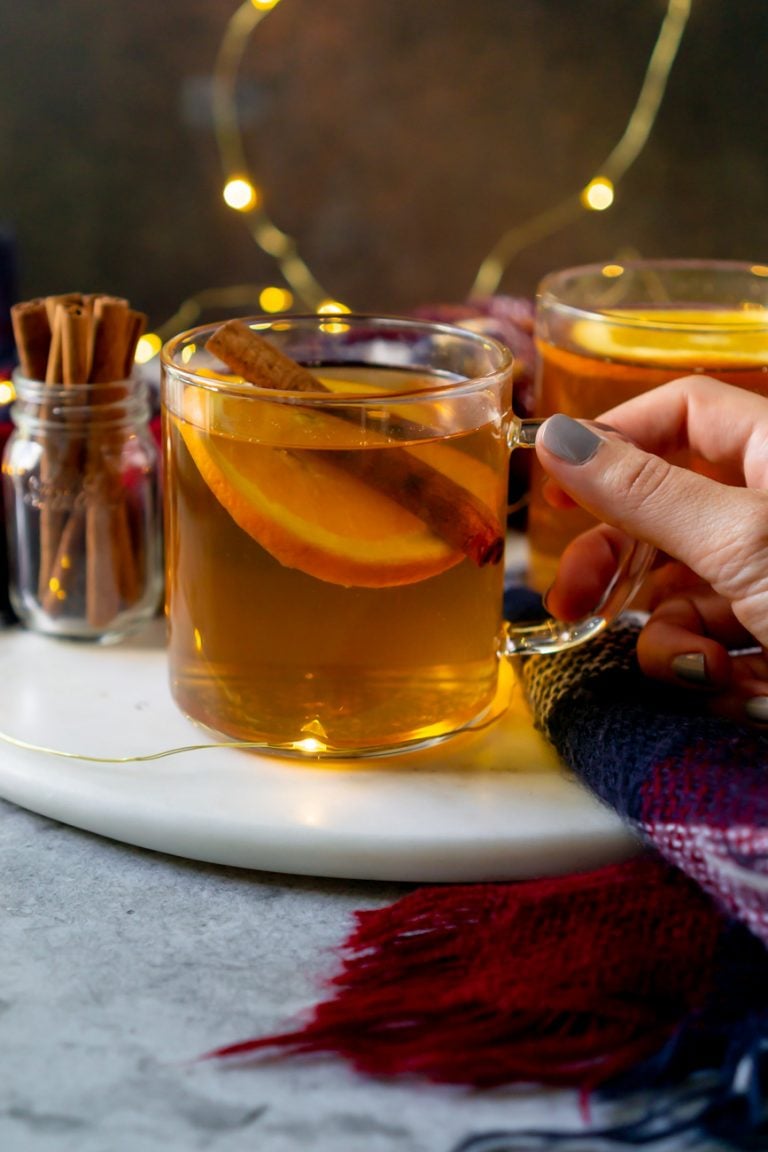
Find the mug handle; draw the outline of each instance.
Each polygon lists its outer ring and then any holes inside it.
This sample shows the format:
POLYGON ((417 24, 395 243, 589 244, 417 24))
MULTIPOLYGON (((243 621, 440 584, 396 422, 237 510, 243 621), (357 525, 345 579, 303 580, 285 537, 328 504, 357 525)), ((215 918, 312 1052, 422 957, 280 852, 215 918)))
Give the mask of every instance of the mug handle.
MULTIPOLYGON (((537 624, 516 624, 505 622, 504 641, 501 654, 505 656, 556 653, 574 647, 591 639, 604 630, 623 610, 638 591, 653 561, 656 551, 654 546, 630 538, 611 579, 594 609, 590 614, 575 621, 563 621, 552 618, 537 624)), ((513 416, 508 433, 509 448, 533 448, 538 430, 544 422, 544 418, 521 418, 513 416)), ((584 420, 584 424, 595 429, 601 436, 627 440, 622 434, 606 425, 584 420)))

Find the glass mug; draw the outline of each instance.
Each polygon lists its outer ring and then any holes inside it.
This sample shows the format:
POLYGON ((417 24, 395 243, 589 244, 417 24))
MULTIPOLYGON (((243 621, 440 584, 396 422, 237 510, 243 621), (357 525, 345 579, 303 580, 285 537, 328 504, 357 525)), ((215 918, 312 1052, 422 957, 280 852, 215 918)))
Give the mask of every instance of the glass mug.
MULTIPOLYGON (((543 279, 537 293, 535 331, 537 358, 534 414, 542 418, 557 412, 590 419, 630 398, 677 377, 693 373, 709 374, 734 385, 768 395, 768 266, 724 261, 659 260, 585 266, 556 271, 543 279)), ((533 461, 528 522, 531 584, 541 592, 551 585, 562 550, 575 535, 594 523, 582 510, 556 511, 543 498, 544 471, 533 461)), ((689 465, 712 474, 702 461, 688 461, 689 465)))
POLYGON ((170 675, 173 695, 182 711, 212 729, 283 754, 344 757, 383 754, 428 745, 485 721, 495 708, 501 661, 512 653, 553 653, 594 637, 616 615, 641 580, 652 550, 632 544, 601 604, 585 620, 507 625, 502 619, 507 477, 511 449, 532 446, 539 421, 519 420, 512 412, 512 356, 505 346, 486 336, 435 323, 380 317, 315 315, 248 319, 247 330, 313 372, 312 391, 294 391, 282 374, 265 386, 242 381, 205 347, 218 326, 181 333, 163 348, 163 405, 166 460, 166 537, 170 675))

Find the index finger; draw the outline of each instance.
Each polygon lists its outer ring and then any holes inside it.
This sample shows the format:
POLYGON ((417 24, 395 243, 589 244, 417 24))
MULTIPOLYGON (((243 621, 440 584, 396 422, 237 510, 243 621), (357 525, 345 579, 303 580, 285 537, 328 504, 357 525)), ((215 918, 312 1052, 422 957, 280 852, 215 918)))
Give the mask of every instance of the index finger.
POLYGON ((647 451, 664 457, 686 448, 710 463, 739 469, 749 487, 765 487, 768 483, 768 399, 706 376, 687 376, 659 386, 603 413, 598 419, 615 427, 647 451))

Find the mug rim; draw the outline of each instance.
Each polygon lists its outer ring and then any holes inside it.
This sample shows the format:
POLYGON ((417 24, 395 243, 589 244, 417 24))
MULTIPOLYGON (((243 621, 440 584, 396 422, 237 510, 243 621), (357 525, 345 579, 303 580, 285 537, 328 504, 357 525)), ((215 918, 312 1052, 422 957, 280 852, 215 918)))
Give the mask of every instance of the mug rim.
MULTIPOLYGON (((538 319, 545 309, 569 317, 620 326, 632 330, 688 333, 715 332, 768 332, 768 265, 755 261, 747 261, 689 258, 647 258, 622 261, 604 261, 571 266, 549 272, 538 283, 535 299, 538 319), (654 273, 683 272, 688 271, 751 275, 765 282, 767 301, 760 309, 761 319, 732 321, 712 320, 700 323, 684 320, 645 319, 623 311, 620 305, 613 309, 573 304, 562 299, 559 290, 569 280, 605 275, 606 281, 617 280, 625 271, 654 273)), ((745 308, 743 315, 749 315, 745 308)))
MULTIPOLYGON (((492 351, 498 361, 496 366, 483 374, 422 389, 408 388, 378 392, 312 391, 298 393, 294 390, 265 388, 251 382, 209 377, 176 362, 174 358, 182 345, 190 345, 203 333, 210 335, 228 320, 210 322, 178 333, 164 343, 160 354, 161 368, 182 383, 210 391, 232 395, 267 398, 273 401, 308 404, 368 406, 372 403, 390 403, 417 399, 421 401, 467 395, 496 384, 513 374, 514 358, 511 349, 498 338, 453 324, 385 313, 344 312, 340 313, 302 313, 256 314, 236 317, 243 323, 266 330, 283 324, 310 329, 327 325, 329 334, 333 334, 332 325, 355 324, 380 330, 382 334, 395 331, 431 333, 462 341, 465 345, 492 351)), ((391 367, 398 367, 397 361, 391 367)))

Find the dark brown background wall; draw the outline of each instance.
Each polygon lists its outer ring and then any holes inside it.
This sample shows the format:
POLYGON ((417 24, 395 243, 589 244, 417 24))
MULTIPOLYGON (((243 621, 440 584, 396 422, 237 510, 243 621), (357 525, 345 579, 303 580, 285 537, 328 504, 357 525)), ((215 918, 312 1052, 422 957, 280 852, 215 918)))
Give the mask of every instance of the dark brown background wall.
MULTIPOLYGON (((432 300, 460 300, 469 290, 481 259, 503 231, 578 189, 613 148, 632 108, 665 7, 661 0, 283 0, 257 30, 244 58, 240 92, 247 152, 275 222, 297 238, 301 253, 328 292, 359 308, 394 311, 432 300)), ((221 176, 211 121, 209 77, 223 29, 238 0, 136 0, 123 4, 93 0, 0 0, 2 84, 0 91, 0 225, 16 231, 19 257, 19 296, 75 289, 126 294, 160 325, 186 296, 213 285, 277 282, 275 268, 220 199, 221 176)), ((584 216, 566 230, 520 253, 504 277, 502 291, 530 293, 541 274, 556 266, 626 254, 730 257, 768 262, 768 3, 764 0, 693 0, 692 15, 653 138, 622 184, 612 211, 584 216)))

